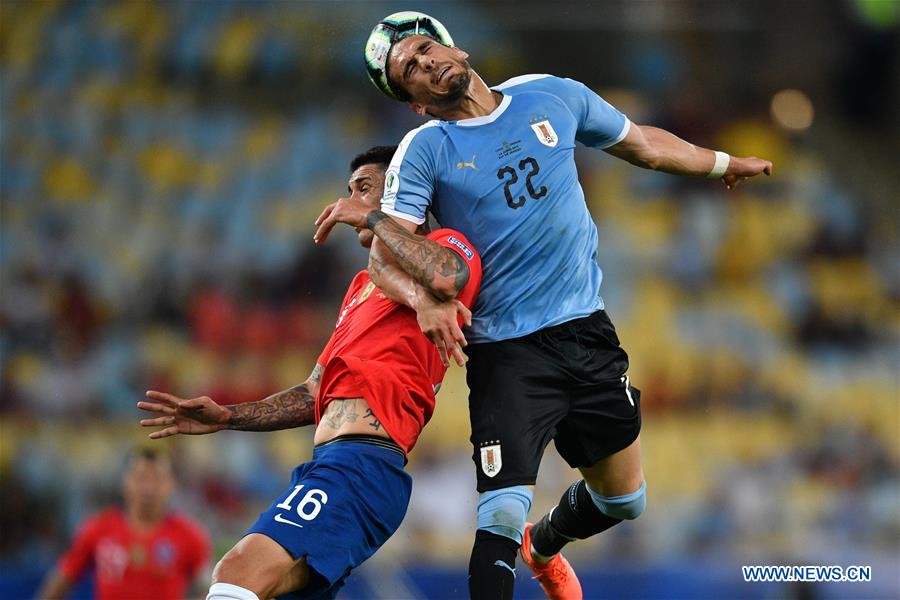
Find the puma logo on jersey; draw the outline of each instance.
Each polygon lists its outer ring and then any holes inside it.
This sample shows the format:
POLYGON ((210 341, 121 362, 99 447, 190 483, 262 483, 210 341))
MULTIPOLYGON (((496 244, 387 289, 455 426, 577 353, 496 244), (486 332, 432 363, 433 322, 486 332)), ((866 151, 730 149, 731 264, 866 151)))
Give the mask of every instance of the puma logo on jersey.
POLYGON ((474 153, 471 162, 458 162, 456 166, 459 169, 463 169, 468 167, 474 170, 479 170, 475 163, 476 155, 474 153))

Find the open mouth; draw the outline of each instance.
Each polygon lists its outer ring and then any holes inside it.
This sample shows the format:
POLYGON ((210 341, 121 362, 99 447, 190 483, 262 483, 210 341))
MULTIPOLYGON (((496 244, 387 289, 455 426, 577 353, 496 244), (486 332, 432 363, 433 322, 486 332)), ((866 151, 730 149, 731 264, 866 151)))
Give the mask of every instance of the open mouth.
POLYGON ((440 82, 446 73, 451 67, 452 66, 448 65, 441 70, 438 75, 436 82, 440 82))

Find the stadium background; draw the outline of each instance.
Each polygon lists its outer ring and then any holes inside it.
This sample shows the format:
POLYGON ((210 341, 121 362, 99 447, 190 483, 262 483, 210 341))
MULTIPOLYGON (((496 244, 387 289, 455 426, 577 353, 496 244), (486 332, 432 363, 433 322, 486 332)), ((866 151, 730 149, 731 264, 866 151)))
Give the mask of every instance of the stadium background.
MULTIPOLYGON (((346 283, 366 259, 348 228, 319 249, 312 244, 313 219, 326 204, 344 193, 348 161, 370 145, 395 143, 420 120, 403 106, 380 96, 364 77, 360 47, 376 19, 396 10, 418 8, 441 18, 489 84, 534 71, 583 80, 639 123, 657 124, 699 144, 774 160, 775 176, 726 194, 719 184, 645 172, 598 152, 578 151, 582 181, 600 232, 603 295, 632 361, 631 379, 643 390, 649 509, 639 520, 567 550, 592 597, 896 597, 900 593, 898 467, 898 327, 900 320, 898 209, 899 4, 890 0, 849 1, 427 2, 394 4, 383 2, 4 2, 0 6, 0 188, 2 231, 0 242, 0 483, 0 597, 26 596, 60 553, 83 516, 116 500, 123 453, 143 436, 134 404, 149 387, 230 402, 254 400, 304 380, 332 327, 346 283), (873 583, 787 586, 742 583, 739 564, 873 565, 873 583)), ((463 370, 452 368, 434 419, 412 455, 413 501, 405 523, 387 546, 352 579, 343 598, 463 597, 475 506, 463 370)), ((174 504, 208 526, 219 557, 286 482, 289 468, 309 457, 312 429, 267 434, 232 432, 160 442, 176 452, 180 489, 174 504)), ((534 513, 549 509, 573 474, 550 449, 541 469, 534 513)), ((520 573, 519 597, 541 597, 538 588, 520 573)))

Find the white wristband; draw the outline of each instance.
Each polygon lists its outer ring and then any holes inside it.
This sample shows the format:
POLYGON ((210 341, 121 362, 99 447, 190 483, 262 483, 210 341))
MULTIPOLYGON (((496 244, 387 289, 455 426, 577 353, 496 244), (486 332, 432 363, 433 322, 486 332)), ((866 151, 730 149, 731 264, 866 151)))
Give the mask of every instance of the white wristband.
POLYGON ((726 172, 730 162, 730 156, 726 153, 719 151, 715 151, 715 162, 713 167, 706 177, 710 179, 720 179, 726 172))

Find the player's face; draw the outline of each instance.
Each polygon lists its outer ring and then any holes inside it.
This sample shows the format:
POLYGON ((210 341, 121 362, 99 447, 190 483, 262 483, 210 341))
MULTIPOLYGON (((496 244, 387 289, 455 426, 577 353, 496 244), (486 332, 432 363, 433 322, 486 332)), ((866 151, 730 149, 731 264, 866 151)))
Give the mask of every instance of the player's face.
POLYGON ((133 510, 143 517, 149 519, 157 517, 164 511, 169 498, 174 489, 174 480, 169 461, 162 459, 153 460, 139 457, 132 460, 124 479, 123 489, 125 502, 130 512, 133 510))
MULTIPOLYGON (((381 200, 383 194, 385 165, 379 164, 365 164, 356 169, 351 175, 348 184, 351 195, 357 198, 373 210, 380 208, 381 200)), ((359 242, 365 248, 371 247, 374 234, 367 228, 356 228, 359 242)))
POLYGON ((389 76, 393 85, 401 87, 409 94, 411 103, 421 105, 426 108, 433 106, 443 108, 453 105, 464 97, 471 81, 472 71, 467 61, 468 54, 457 48, 450 48, 423 36, 409 36, 394 44, 391 50, 387 67, 389 76))

